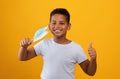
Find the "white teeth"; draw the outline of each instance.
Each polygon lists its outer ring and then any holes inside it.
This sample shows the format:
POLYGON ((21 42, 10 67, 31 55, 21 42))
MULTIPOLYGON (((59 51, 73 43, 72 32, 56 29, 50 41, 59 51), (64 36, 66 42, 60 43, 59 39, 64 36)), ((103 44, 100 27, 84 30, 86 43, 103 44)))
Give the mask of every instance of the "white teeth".
POLYGON ((55 32, 62 32, 59 30, 55 30, 55 32))

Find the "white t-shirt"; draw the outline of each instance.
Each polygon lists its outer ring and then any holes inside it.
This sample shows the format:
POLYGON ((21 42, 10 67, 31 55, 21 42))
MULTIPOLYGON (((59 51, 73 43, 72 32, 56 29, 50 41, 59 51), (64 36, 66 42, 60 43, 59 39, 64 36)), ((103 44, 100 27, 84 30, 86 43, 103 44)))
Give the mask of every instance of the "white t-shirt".
POLYGON ((76 63, 80 63, 86 60, 87 58, 81 46, 74 42, 72 42, 68 44, 60 44, 56 43, 53 39, 46 39, 44 40, 43 40, 34 46, 35 51, 37 55, 42 55, 43 57, 44 62, 43 69, 41 74, 41 78, 44 79, 74 79, 74 66, 76 63))

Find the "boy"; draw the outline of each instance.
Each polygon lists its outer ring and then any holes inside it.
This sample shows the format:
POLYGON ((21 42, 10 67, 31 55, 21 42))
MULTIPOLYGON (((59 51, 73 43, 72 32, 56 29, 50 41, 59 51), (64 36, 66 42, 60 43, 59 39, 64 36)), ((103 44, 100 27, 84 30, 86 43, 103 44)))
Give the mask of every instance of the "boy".
POLYGON ((84 72, 89 75, 92 76, 95 74, 96 70, 96 52, 94 48, 92 48, 92 43, 90 43, 88 48, 88 52, 90 56, 90 62, 85 55, 83 50, 81 46, 74 42, 66 38, 67 29, 68 30, 69 30, 71 26, 70 22, 70 15, 68 11, 66 9, 62 8, 57 8, 53 10, 50 15, 50 24, 48 26, 53 35, 53 38, 49 39, 46 39, 40 42, 34 46, 30 48, 27 47, 33 42, 28 38, 26 38, 20 42, 20 47, 21 45, 18 56, 19 60, 23 61, 28 60, 39 55, 43 56, 44 63, 43 68, 41 75, 41 78, 44 79, 74 79, 74 66, 77 62, 78 63, 84 72))

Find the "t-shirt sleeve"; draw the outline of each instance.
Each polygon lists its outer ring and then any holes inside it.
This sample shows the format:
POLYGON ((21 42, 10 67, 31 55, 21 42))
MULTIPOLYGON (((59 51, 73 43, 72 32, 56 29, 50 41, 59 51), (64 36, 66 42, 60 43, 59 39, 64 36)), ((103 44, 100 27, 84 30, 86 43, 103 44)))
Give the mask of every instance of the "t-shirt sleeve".
POLYGON ((43 40, 39 42, 35 45, 33 47, 35 51, 36 55, 43 55, 42 52, 43 48, 44 40, 43 40))
POLYGON ((78 50, 76 56, 76 60, 78 64, 82 63, 83 61, 87 60, 87 56, 86 56, 84 51, 82 47, 80 46, 79 45, 78 50))

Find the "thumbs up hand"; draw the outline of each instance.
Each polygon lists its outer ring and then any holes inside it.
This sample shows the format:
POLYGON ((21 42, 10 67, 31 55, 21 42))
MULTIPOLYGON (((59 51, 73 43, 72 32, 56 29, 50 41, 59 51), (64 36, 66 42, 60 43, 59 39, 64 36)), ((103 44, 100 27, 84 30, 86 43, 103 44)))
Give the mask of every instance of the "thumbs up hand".
POLYGON ((96 51, 92 46, 92 42, 90 42, 88 48, 88 53, 90 57, 92 60, 96 60, 96 51))

